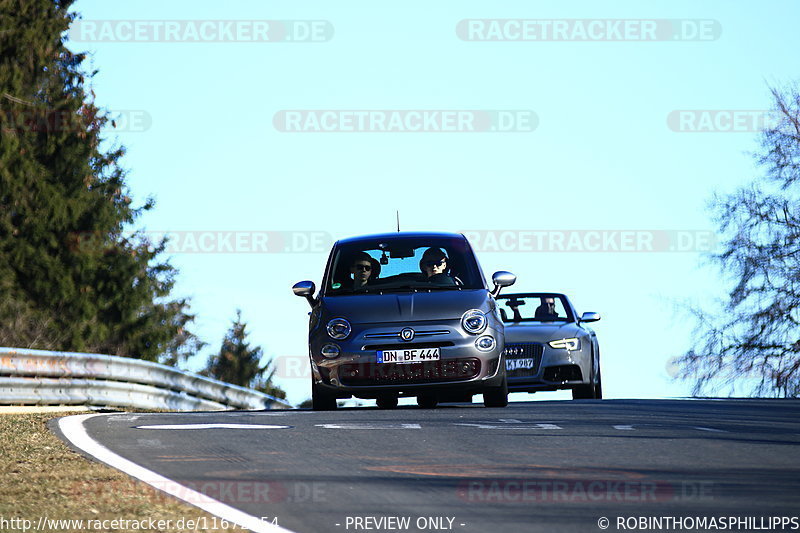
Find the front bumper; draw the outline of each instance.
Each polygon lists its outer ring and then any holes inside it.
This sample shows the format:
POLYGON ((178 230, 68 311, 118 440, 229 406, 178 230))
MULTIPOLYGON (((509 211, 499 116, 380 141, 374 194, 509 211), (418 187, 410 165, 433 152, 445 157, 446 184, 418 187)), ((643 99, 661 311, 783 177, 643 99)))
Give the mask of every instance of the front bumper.
POLYGON ((505 375, 503 355, 503 333, 491 327, 478 335, 467 334, 460 327, 460 323, 441 323, 421 322, 412 324, 354 325, 352 335, 344 341, 333 341, 324 334, 312 335, 309 342, 312 373, 315 385, 329 394, 342 398, 353 396, 364 398, 376 398, 383 395, 414 396, 425 393, 440 394, 444 396, 465 396, 481 393, 488 387, 500 386, 505 375), (426 348, 439 347, 441 360, 407 364, 377 363, 377 351, 391 349, 426 348), (475 346, 476 339, 485 335, 495 337, 495 347, 489 351, 480 351, 475 346), (324 358, 319 352, 324 344, 336 344, 342 353, 335 359, 324 358), (412 327, 417 333, 412 341, 404 342, 395 334, 404 327, 412 327))
POLYGON ((509 343, 506 347, 506 360, 509 392, 526 392, 551 391, 565 389, 571 389, 575 386, 589 384, 591 377, 592 360, 591 347, 583 346, 581 350, 569 351, 562 349, 554 349, 542 343, 509 343))

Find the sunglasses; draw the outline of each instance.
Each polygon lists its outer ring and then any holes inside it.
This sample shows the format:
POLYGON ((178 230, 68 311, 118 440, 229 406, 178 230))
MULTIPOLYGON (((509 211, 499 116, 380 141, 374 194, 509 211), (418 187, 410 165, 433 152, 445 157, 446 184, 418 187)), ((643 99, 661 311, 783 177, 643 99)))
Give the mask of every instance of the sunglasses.
POLYGON ((424 264, 426 267, 431 268, 437 266, 443 266, 446 262, 446 258, 443 258, 437 261, 433 261, 429 260, 430 261, 425 261, 424 264))
POLYGON ((366 272, 371 271, 372 268, 371 265, 366 265, 356 264, 358 265, 354 265, 354 269, 364 271, 366 272))

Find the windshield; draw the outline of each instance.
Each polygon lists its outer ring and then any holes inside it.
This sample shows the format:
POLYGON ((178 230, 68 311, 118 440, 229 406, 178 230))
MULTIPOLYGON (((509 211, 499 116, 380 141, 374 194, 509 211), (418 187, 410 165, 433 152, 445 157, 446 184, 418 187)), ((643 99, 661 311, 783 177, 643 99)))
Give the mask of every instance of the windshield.
POLYGON ((330 269, 326 277, 325 295, 334 295, 358 293, 478 289, 484 289, 485 285, 477 263, 466 240, 462 238, 432 237, 397 237, 371 241, 359 241, 339 245, 335 251, 330 269))
POLYGON ((558 294, 541 294, 517 295, 500 296, 497 300, 503 322, 511 323, 516 322, 555 322, 559 321, 568 322, 574 321, 571 311, 564 298, 558 294))

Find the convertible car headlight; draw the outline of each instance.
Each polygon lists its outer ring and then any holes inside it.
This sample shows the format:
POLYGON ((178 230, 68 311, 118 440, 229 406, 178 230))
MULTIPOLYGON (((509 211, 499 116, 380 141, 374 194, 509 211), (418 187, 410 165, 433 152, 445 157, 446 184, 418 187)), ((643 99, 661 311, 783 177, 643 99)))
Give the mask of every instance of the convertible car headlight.
POLYGON ((327 325, 327 331, 330 337, 337 340, 342 340, 347 338, 351 332, 351 326, 349 322, 342 318, 336 318, 329 321, 327 325))
POLYGON ((472 334, 478 334, 482 332, 486 329, 488 321, 484 313, 477 309, 473 309, 466 312, 462 315, 461 322, 462 327, 468 332, 472 334))
POLYGON ((569 351, 576 351, 580 349, 580 340, 577 338, 565 338, 563 339, 551 341, 548 343, 551 348, 558 349, 565 349, 569 351))

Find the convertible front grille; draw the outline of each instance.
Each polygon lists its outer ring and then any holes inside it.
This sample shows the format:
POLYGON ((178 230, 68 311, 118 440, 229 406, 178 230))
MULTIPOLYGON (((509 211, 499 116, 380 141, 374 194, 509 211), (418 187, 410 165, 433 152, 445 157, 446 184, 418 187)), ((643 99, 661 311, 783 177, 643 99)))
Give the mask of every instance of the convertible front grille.
POLYGON ((339 367, 339 379, 342 384, 349 386, 412 384, 463 380, 470 379, 478 375, 481 369, 480 361, 475 358, 462 358, 439 361, 434 361, 406 364, 384 363, 362 363, 344 364, 339 367))
POLYGON ((531 377, 538 374, 544 349, 544 345, 537 343, 518 343, 516 344, 506 344, 504 351, 506 361, 507 377, 531 377))

